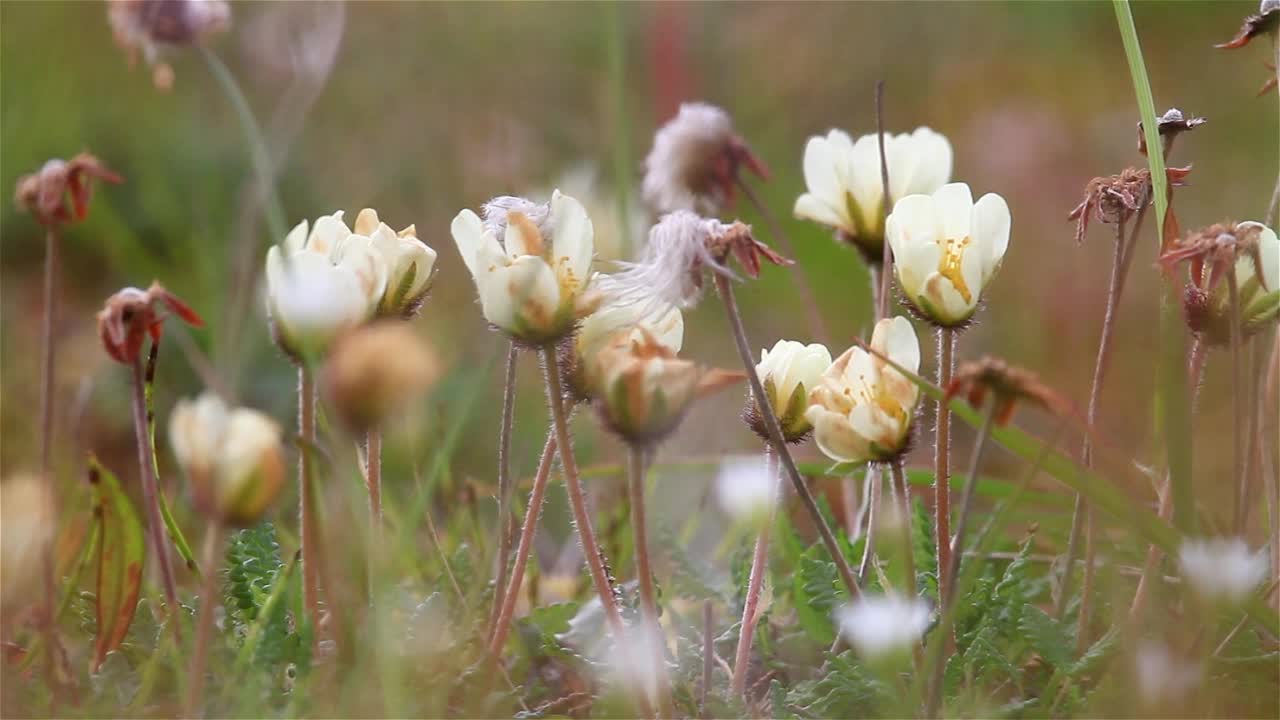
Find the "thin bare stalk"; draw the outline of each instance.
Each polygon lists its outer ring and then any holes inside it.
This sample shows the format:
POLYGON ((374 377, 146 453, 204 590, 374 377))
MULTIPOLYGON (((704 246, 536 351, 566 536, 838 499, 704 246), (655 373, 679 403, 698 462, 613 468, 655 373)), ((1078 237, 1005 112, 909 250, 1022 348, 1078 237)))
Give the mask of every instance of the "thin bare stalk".
MULTIPOLYGON (((745 599, 733 672, 731 690, 732 696, 742 696, 746 688, 746 678, 749 667, 751 649, 758 618, 758 606, 765 576, 767 572, 768 552, 770 530, 774 521, 774 506, 771 502, 767 519, 761 526, 757 535, 745 599)), ((775 485, 773 500, 776 502, 781 489, 777 461, 766 446, 766 463, 770 479, 775 485)))
POLYGON ((143 360, 140 356, 133 361, 133 399, 132 406, 144 498, 148 520, 148 531, 160 572, 162 585, 168 605, 168 615, 173 626, 176 638, 181 639, 180 622, 181 612, 177 594, 175 578, 165 539, 163 519, 159 503, 159 491, 152 461, 153 453, 147 428, 145 393, 145 373, 143 360))
MULTIPOLYGON (((937 562, 939 597, 944 598, 948 596, 952 582, 949 572, 951 565, 950 526, 950 409, 945 399, 937 401, 935 443, 935 481, 934 485, 935 503, 935 542, 937 550, 937 562)), ((954 363, 954 329, 944 327, 938 329, 937 336, 937 385, 945 389, 950 384, 954 363)))
MULTIPOLYGON (((890 205, 891 199, 885 140, 883 109, 884 80, 877 81, 875 101, 879 157, 880 161, 882 186, 882 230, 887 226, 887 218, 892 209, 890 205)), ((891 283, 893 264, 893 253, 886 238, 882 246, 881 282, 876 290, 878 296, 876 300, 877 320, 888 316, 889 289, 891 283)))
POLYGON ((366 482, 369 498, 369 504, 371 527, 374 533, 378 532, 381 527, 383 514, 381 497, 382 459, 382 438, 381 427, 372 427, 366 433, 366 482))
MULTIPOLYGON (((1271 197, 1266 216, 1269 220, 1270 224, 1273 228, 1280 224, 1280 191, 1280 174, 1277 175, 1277 183, 1271 197)), ((1275 56, 1276 78, 1278 84, 1276 90, 1277 98, 1280 98, 1280 35, 1273 34, 1273 40, 1275 51, 1275 56)))
POLYGON ((298 426, 302 446, 299 451, 299 490, 300 546, 303 579, 302 588, 304 607, 315 637, 319 637, 320 612, 319 608, 318 555, 317 551, 318 529, 312 499, 312 451, 316 438, 316 389, 313 374, 305 364, 298 367, 298 426))
POLYGON ((488 623, 490 639, 492 638, 495 625, 503 604, 511 545, 510 497, 511 493, 510 466, 510 449, 514 412, 514 402, 518 346, 512 341, 509 346, 504 381, 503 404, 498 449, 498 468, 497 472, 498 494, 498 554, 496 559, 495 594, 488 623))
POLYGON ((652 633, 654 671, 661 718, 675 718, 663 646, 663 633, 659 617, 647 539, 647 524, 645 510, 645 460, 646 448, 630 444, 628 448, 628 480, 630 499, 630 509, 637 578, 639 588, 642 622, 648 633, 652 633))
POLYGON ((707 718, 707 698, 709 693, 714 666, 713 606, 711 600, 707 598, 703 604, 702 684, 699 693, 699 717, 707 718))
MULTIPOLYGON (((809 330, 815 340, 824 344, 830 343, 830 337, 815 293, 802 265, 797 261, 788 267, 805 309, 809 330)), ((796 260, 794 245, 775 216, 761 200, 748 183, 739 176, 736 180, 738 186, 762 218, 782 251, 789 258, 796 260)))
POLYGON ((716 272, 715 282, 724 304, 740 359, 743 364, 753 396, 758 399, 769 438, 784 468, 830 555, 851 598, 859 597, 860 591, 852 571, 836 539, 796 466, 784 439, 772 404, 759 378, 733 290, 728 278, 716 272))
POLYGON ((1230 327, 1231 385, 1233 436, 1232 441, 1234 484, 1233 521, 1232 526, 1235 533, 1240 534, 1243 529, 1246 512, 1244 504, 1248 491, 1248 478, 1244 466, 1244 433, 1243 420, 1244 414, 1242 348, 1242 336, 1240 322, 1239 290, 1234 267, 1226 278, 1228 288, 1230 327))
MULTIPOLYGON (((41 479, 45 489, 43 501, 48 505, 46 515, 56 525, 57 512, 55 479, 52 472, 51 463, 54 423, 54 400, 56 353, 56 282, 59 259, 60 239, 56 229, 51 225, 47 230, 46 239, 43 296, 44 314, 42 326, 42 366, 40 412, 41 444, 41 479)), ((56 651, 58 644, 54 608, 56 592, 54 561, 54 540, 51 532, 40 549, 42 566, 41 571, 43 588, 42 609, 42 623, 46 648, 45 667, 46 679, 51 695, 51 713, 56 707, 57 688, 56 651)))
POLYGON ((203 575, 200 598, 201 602, 199 614, 195 647, 190 661, 184 717, 199 717, 203 715, 201 711, 209 642, 214 620, 216 606, 218 554, 224 532, 223 526, 216 522, 211 522, 206 532, 202 555, 203 575))
POLYGON ((868 465, 865 482, 868 483, 869 490, 868 497, 868 513, 863 555, 858 567, 858 578, 865 582, 868 573, 875 554, 876 527, 879 521, 879 510, 882 499, 881 477, 878 466, 868 465))
POLYGON ((901 515, 900 530, 902 536, 900 540, 904 547, 903 558, 906 590, 909 597, 914 597, 918 595, 912 538, 912 517, 910 497, 902 460, 900 459, 890 464, 895 499, 899 504, 899 511, 901 515))

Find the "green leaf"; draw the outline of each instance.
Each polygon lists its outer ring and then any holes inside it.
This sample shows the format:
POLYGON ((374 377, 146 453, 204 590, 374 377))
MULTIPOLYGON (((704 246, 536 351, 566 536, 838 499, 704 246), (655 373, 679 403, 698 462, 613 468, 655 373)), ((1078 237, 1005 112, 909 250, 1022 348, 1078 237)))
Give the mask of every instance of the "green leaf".
POLYGON ((836 633, 833 617, 833 613, 839 602, 838 590, 840 582, 834 562, 827 559, 828 555, 824 545, 815 544, 801 556, 800 563, 793 579, 793 596, 798 622, 810 638, 819 645, 828 646, 834 641, 836 633))
POLYGON ((1020 632, 1030 646, 1055 669, 1066 669, 1071 666, 1073 641, 1071 632, 1059 622, 1034 605, 1024 605, 1018 625, 1020 632))
POLYGON ((1119 626, 1112 626, 1103 636, 1093 643, 1091 647, 1078 659, 1073 663, 1067 671, 1068 675, 1073 678, 1081 678, 1092 674, 1109 661, 1120 646, 1121 634, 1119 626))
POLYGON ((89 479, 95 498, 95 522, 98 534, 98 570, 95 609, 97 631, 91 667, 94 673, 100 670, 107 655, 120 646, 126 635, 136 612, 143 576, 146 554, 143 524, 116 476, 91 457, 89 479))
POLYGON ((937 581, 937 555, 931 514, 920 497, 913 497, 911 534, 917 585, 922 595, 932 598, 936 601, 938 592, 937 581))

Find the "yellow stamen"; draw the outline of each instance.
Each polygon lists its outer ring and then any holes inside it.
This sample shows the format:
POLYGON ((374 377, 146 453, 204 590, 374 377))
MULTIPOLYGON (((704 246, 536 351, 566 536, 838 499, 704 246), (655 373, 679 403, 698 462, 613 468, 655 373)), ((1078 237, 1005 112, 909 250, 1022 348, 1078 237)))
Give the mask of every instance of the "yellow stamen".
POLYGON ((962 271, 962 261, 964 253, 972 241, 968 236, 960 240, 948 238, 943 249, 943 256, 939 264, 938 273, 951 282, 955 290, 959 293, 966 303, 972 303, 972 295, 964 279, 962 271))

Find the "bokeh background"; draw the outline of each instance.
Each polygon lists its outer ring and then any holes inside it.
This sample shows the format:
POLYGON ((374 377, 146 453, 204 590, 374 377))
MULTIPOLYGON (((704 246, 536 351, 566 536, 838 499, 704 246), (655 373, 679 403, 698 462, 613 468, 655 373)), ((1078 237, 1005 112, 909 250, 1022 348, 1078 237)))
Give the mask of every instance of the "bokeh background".
MULTIPOLYGON (((772 174, 754 186, 791 235, 839 351, 871 324, 867 276, 857 256, 818 227, 791 219, 806 137, 838 126, 856 135, 874 130, 874 83, 886 80, 886 124, 896 132, 926 124, 948 135, 955 149, 955 179, 1006 196, 1014 217, 1011 248, 976 326, 959 341, 960 360, 990 353, 1036 370, 1046 382, 1083 404, 1096 349, 1113 246, 1109 228, 1097 224, 1080 247, 1066 218, 1090 178, 1145 163, 1136 150, 1134 95, 1110 3, 392 3, 233 3, 233 27, 206 46, 229 68, 265 129, 287 223, 372 205, 395 227, 412 223, 440 255, 434 291, 415 326, 434 345, 448 371, 424 408, 389 434, 387 478, 391 498, 425 491, 446 512, 458 496, 491 504, 505 340, 487 329, 447 228, 456 211, 504 193, 545 197, 557 186, 584 199, 593 212, 601 262, 634 254, 649 222, 635 192, 653 131, 686 99, 723 105, 772 174)), ((131 481, 137 474, 128 409, 128 372, 108 359, 96 339, 94 313, 114 290, 158 279, 205 315, 206 328, 187 332, 171 322, 161 359, 158 402, 162 429, 174 400, 212 385, 293 425, 294 370, 268 339, 259 280, 270 233, 241 122, 211 66, 197 48, 170 54, 176 80, 170 92, 157 91, 146 66, 132 67, 112 41, 103 2, 0 4, 0 187, 45 161, 89 149, 128 179, 125 185, 99 187, 89 219, 65 232, 59 294, 58 467, 61 483, 74 487, 91 450, 131 481)), ((1273 186, 1277 150, 1275 99, 1254 97, 1267 75, 1265 48, 1214 51, 1257 5, 1247 2, 1135 3, 1134 10, 1159 109, 1176 106, 1210 120, 1176 147, 1173 164, 1193 163, 1192 187, 1177 192, 1176 207, 1184 227, 1262 216, 1273 186)), ((37 467, 43 238, 33 219, 0 202, 3 301, 0 475, 37 467)), ((1149 222, 1126 290, 1100 426, 1107 443, 1139 463, 1153 462, 1151 410, 1158 287, 1155 224, 1149 222)), ((759 443, 736 418, 743 396, 732 390, 698 407, 661 452, 665 461, 754 451, 759 443)), ((1197 483, 1211 504, 1229 470, 1229 400, 1224 359, 1211 356, 1197 426, 1197 483)), ((769 269, 739 292, 754 344, 809 337, 801 304, 786 271, 769 269)), ((517 475, 533 472, 547 417, 537 364, 526 356, 520 368, 514 460, 517 475)), ((687 317, 686 355, 731 368, 737 361, 718 303, 712 299, 687 317)), ((583 412, 576 420, 580 463, 616 463, 619 452, 583 412)), ((165 485, 178 485, 163 430, 159 442, 165 485)), ((658 492, 697 479, 675 471, 660 478, 658 492)), ((1024 411, 1018 422, 1044 433, 1053 422, 1024 411)), ((995 452, 992 473, 1012 474, 1012 460, 995 452)), ((734 209, 770 239, 752 207, 734 209)), ((922 333, 923 355, 932 359, 932 339, 922 333)), ((613 491, 602 480, 596 500, 613 491)), ((550 503, 554 523, 564 504, 550 503)))

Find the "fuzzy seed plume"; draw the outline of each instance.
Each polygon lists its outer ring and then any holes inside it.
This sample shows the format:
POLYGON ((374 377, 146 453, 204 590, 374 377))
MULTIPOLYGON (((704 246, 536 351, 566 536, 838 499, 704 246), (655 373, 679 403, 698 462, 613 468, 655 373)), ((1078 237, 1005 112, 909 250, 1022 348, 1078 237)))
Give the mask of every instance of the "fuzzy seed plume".
POLYGON ((717 256, 712 247, 713 241, 724 235, 730 226, 717 220, 704 218, 686 209, 666 214, 650 231, 647 244, 638 262, 619 262, 620 271, 601 280, 601 290, 607 296, 623 302, 665 302, 685 310, 694 306, 701 299, 704 268, 737 280, 737 275, 717 256))

